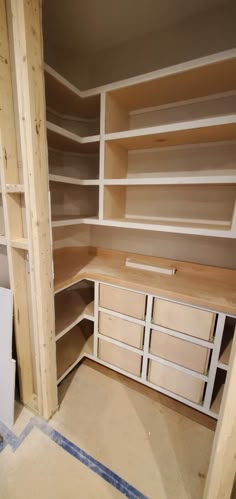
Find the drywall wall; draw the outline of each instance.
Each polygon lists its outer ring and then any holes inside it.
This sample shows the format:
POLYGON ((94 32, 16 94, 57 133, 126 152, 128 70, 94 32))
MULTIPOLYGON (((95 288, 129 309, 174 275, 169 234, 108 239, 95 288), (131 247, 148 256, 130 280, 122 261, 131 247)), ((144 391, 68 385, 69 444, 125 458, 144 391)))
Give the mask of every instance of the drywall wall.
POLYGON ((90 85, 94 87, 136 75, 156 70, 156 69, 199 57, 220 51, 229 49, 236 46, 236 3, 232 2, 229 6, 218 8, 211 12, 187 19, 180 23, 167 29, 151 34, 146 37, 94 54, 92 68, 91 80, 90 85))
POLYGON ((9 280, 8 263, 7 256, 6 247, 0 245, 0 287, 4 287, 8 288, 10 287, 9 280))
POLYGON ((225 5, 184 20, 170 27, 120 45, 100 51, 90 53, 53 46, 45 33, 44 42, 45 61, 80 88, 81 90, 94 87, 140 74, 156 70, 156 69, 231 48, 236 46, 236 31, 235 27, 236 11, 236 1, 230 1, 225 5))
POLYGON ((47 39, 44 39, 44 60, 52 67, 71 82, 73 83, 81 90, 88 89, 91 85, 92 79, 91 75, 92 69, 92 58, 88 54, 84 54, 81 52, 65 48, 61 49, 57 47, 50 44, 47 39))
POLYGON ((187 235, 138 230, 132 230, 120 228, 110 228, 99 226, 92 226, 90 230, 90 244, 94 246, 138 253, 148 255, 168 258, 228 268, 236 268, 236 241, 231 239, 203 237, 187 235))

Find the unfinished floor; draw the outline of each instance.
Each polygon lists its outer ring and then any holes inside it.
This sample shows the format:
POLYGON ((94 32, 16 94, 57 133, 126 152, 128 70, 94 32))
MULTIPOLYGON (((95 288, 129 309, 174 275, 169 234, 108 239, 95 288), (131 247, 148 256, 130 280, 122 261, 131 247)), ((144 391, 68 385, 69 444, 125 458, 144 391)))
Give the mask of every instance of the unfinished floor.
POLYGON ((0 448, 0 499, 62 499, 72 497, 87 498, 114 498, 119 497, 163 499, 198 499, 202 497, 204 482, 207 471, 214 434, 214 421, 159 394, 107 369, 87 361, 69 375, 59 387, 60 409, 48 424, 32 415, 27 409, 17 405, 16 422, 11 433, 5 434, 4 444, 0 448))

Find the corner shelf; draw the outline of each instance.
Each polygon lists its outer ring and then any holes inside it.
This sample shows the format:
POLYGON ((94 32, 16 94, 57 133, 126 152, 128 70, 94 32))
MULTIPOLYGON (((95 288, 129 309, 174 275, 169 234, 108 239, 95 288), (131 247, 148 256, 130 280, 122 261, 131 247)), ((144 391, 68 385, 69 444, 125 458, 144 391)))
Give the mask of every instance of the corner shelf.
POLYGON ((12 239, 10 243, 12 247, 16 249, 27 250, 28 248, 28 239, 24 238, 19 238, 17 239, 12 239))
POLYGON ((94 309, 93 292, 93 288, 89 287, 81 288, 81 286, 79 287, 65 290, 55 295, 55 307, 56 329, 56 341, 57 341, 76 325, 84 319, 94 321, 94 309))
POLYGON ((81 179, 73 178, 68 176, 60 175, 49 174, 49 179, 51 182, 55 182, 76 185, 83 185, 87 186, 94 185, 96 186, 99 185, 99 180, 97 179, 81 179))
POLYGON ((218 416, 220 409, 225 385, 223 383, 219 390, 215 398, 215 399, 211 405, 211 412, 212 412, 218 416))
POLYGON ((60 150, 64 151, 73 152, 98 152, 99 148, 99 144, 100 136, 98 135, 87 137, 81 137, 74 133, 67 130, 66 129, 47 121, 47 133, 48 143, 49 147, 60 150))
POLYGON ((46 100, 49 105, 60 113, 80 116, 89 119, 100 115, 100 94, 87 97, 84 96, 84 92, 80 92, 76 87, 65 78, 47 64, 44 64, 45 86, 46 100))
POLYGON ((90 322, 85 320, 78 324, 65 335, 57 341, 56 345, 57 367, 57 383, 59 384, 73 369, 83 358, 85 354, 86 355, 93 356, 93 324, 90 322))
POLYGON ((125 149, 130 150, 144 149, 161 147, 171 147, 181 145, 204 143, 232 140, 236 140, 236 114, 183 122, 132 130, 123 132, 108 133, 105 137, 106 141, 115 143, 116 145, 121 146, 125 149))

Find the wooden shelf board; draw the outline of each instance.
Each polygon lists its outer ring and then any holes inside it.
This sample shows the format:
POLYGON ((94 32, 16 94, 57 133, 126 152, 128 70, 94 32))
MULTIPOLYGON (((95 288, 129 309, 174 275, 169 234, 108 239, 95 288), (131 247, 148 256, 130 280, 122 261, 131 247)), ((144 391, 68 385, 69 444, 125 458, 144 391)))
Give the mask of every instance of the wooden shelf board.
POLYGON ((64 183, 76 185, 83 185, 87 186, 94 185, 99 185, 99 179, 78 179, 61 175, 59 175, 49 174, 49 180, 52 182, 64 183))
POLYGON ((211 406, 210 410, 214 413, 218 415, 220 410, 221 403, 223 395, 224 388, 224 384, 222 384, 222 385, 219 390, 219 391, 216 396, 216 397, 211 406))
POLYGON ((235 314, 236 302, 235 288, 236 276, 236 271, 225 269, 154 257, 150 257, 136 254, 98 248, 82 247, 84 248, 62 248, 54 251, 54 261, 55 277, 54 284, 56 292, 84 279, 93 280, 115 285, 190 304, 227 314, 235 314), (148 265, 163 266, 173 266, 178 270, 174 276, 169 276, 148 271, 127 268, 125 264, 127 256, 148 265))
POLYGON ((72 225, 77 225, 86 223, 87 224, 98 224, 98 218, 96 217, 92 217, 85 215, 77 216, 79 215, 60 215, 56 216, 52 216, 52 226, 53 228, 72 225))
POLYGON ((27 250, 28 248, 28 239, 24 238, 20 238, 16 239, 12 239, 11 242, 11 246, 14 248, 18 249, 27 250))
POLYGON ((24 193, 25 191, 24 185, 22 184, 6 184, 6 192, 9 193, 24 193))
MULTIPOLYGON (((184 100, 202 97, 215 94, 234 90, 236 87, 236 67, 235 58, 223 60, 210 64, 206 64, 199 67, 184 69, 184 65, 181 65, 179 71, 172 74, 164 75, 158 79, 154 79, 154 72, 153 78, 148 81, 126 86, 122 88, 111 91, 110 95, 114 97, 120 104, 124 108, 129 111, 147 107, 158 106, 184 100)), ((158 74, 164 73, 166 70, 160 70, 158 74)))
POLYGON ((198 120, 181 123, 148 128, 139 129, 125 132, 119 132, 105 135, 108 142, 112 141, 128 150, 135 150, 168 147, 191 144, 214 142, 230 140, 236 139, 236 115, 231 115, 218 118, 214 118, 198 120))
POLYGON ((225 223, 217 225, 213 223, 206 224, 208 223, 201 224, 195 223, 186 223, 169 222, 165 220, 158 220, 158 221, 143 219, 121 218, 123 219, 107 219, 102 222, 103 225, 117 227, 138 229, 155 231, 199 235, 233 238, 235 237, 231 230, 231 224, 229 223, 225 224, 225 223))
POLYGON ((81 328, 80 324, 71 329, 69 333, 65 335, 56 343, 57 357, 57 374, 58 382, 72 370, 75 366, 83 357, 86 354, 93 355, 93 335, 86 331, 81 328))
POLYGON ((231 351, 233 340, 233 338, 232 338, 227 345, 225 349, 221 355, 219 359, 219 363, 224 365, 224 366, 228 367, 229 363, 229 362, 231 351))
POLYGON ((236 171, 229 172, 228 174, 217 172, 212 172, 212 175, 206 174, 203 172, 198 172, 192 171, 190 172, 168 172, 168 174, 162 172, 158 173, 158 171, 155 176, 150 177, 134 178, 105 179, 104 182, 105 185, 170 185, 195 184, 193 185, 202 184, 232 184, 236 183, 236 171))
POLYGON ((55 318, 56 324, 55 328, 56 332, 56 340, 57 340, 69 331, 73 327, 85 318, 92 320, 94 320, 94 302, 92 301, 92 297, 93 291, 89 288, 84 288, 80 289, 67 290, 64 292, 55 295, 55 318))
POLYGON ((87 137, 81 137, 59 126, 47 121, 47 132, 48 146, 57 149, 64 151, 71 152, 76 152, 93 153, 99 151, 99 144, 100 136, 98 135, 87 137))
POLYGON ((49 106, 61 113, 65 114, 69 114, 85 118, 92 118, 99 117, 100 109, 100 95, 95 95, 87 98, 83 97, 81 92, 72 84, 53 69, 49 65, 45 64, 44 66, 45 72, 45 85, 46 101, 49 106))
POLYGON ((5 246, 7 244, 6 237, 5 235, 0 235, 0 245, 4 245, 5 246))

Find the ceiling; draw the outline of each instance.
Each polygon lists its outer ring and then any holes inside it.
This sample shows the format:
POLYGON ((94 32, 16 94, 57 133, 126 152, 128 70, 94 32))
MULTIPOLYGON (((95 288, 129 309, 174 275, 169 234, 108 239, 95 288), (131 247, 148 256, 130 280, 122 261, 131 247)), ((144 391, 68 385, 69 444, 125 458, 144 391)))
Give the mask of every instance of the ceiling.
POLYGON ((187 17, 192 16, 228 3, 228 0, 105 0, 44 0, 43 7, 44 35, 47 42, 61 48, 66 48, 88 53, 100 51, 112 46, 121 44, 160 30, 179 22, 187 17))

